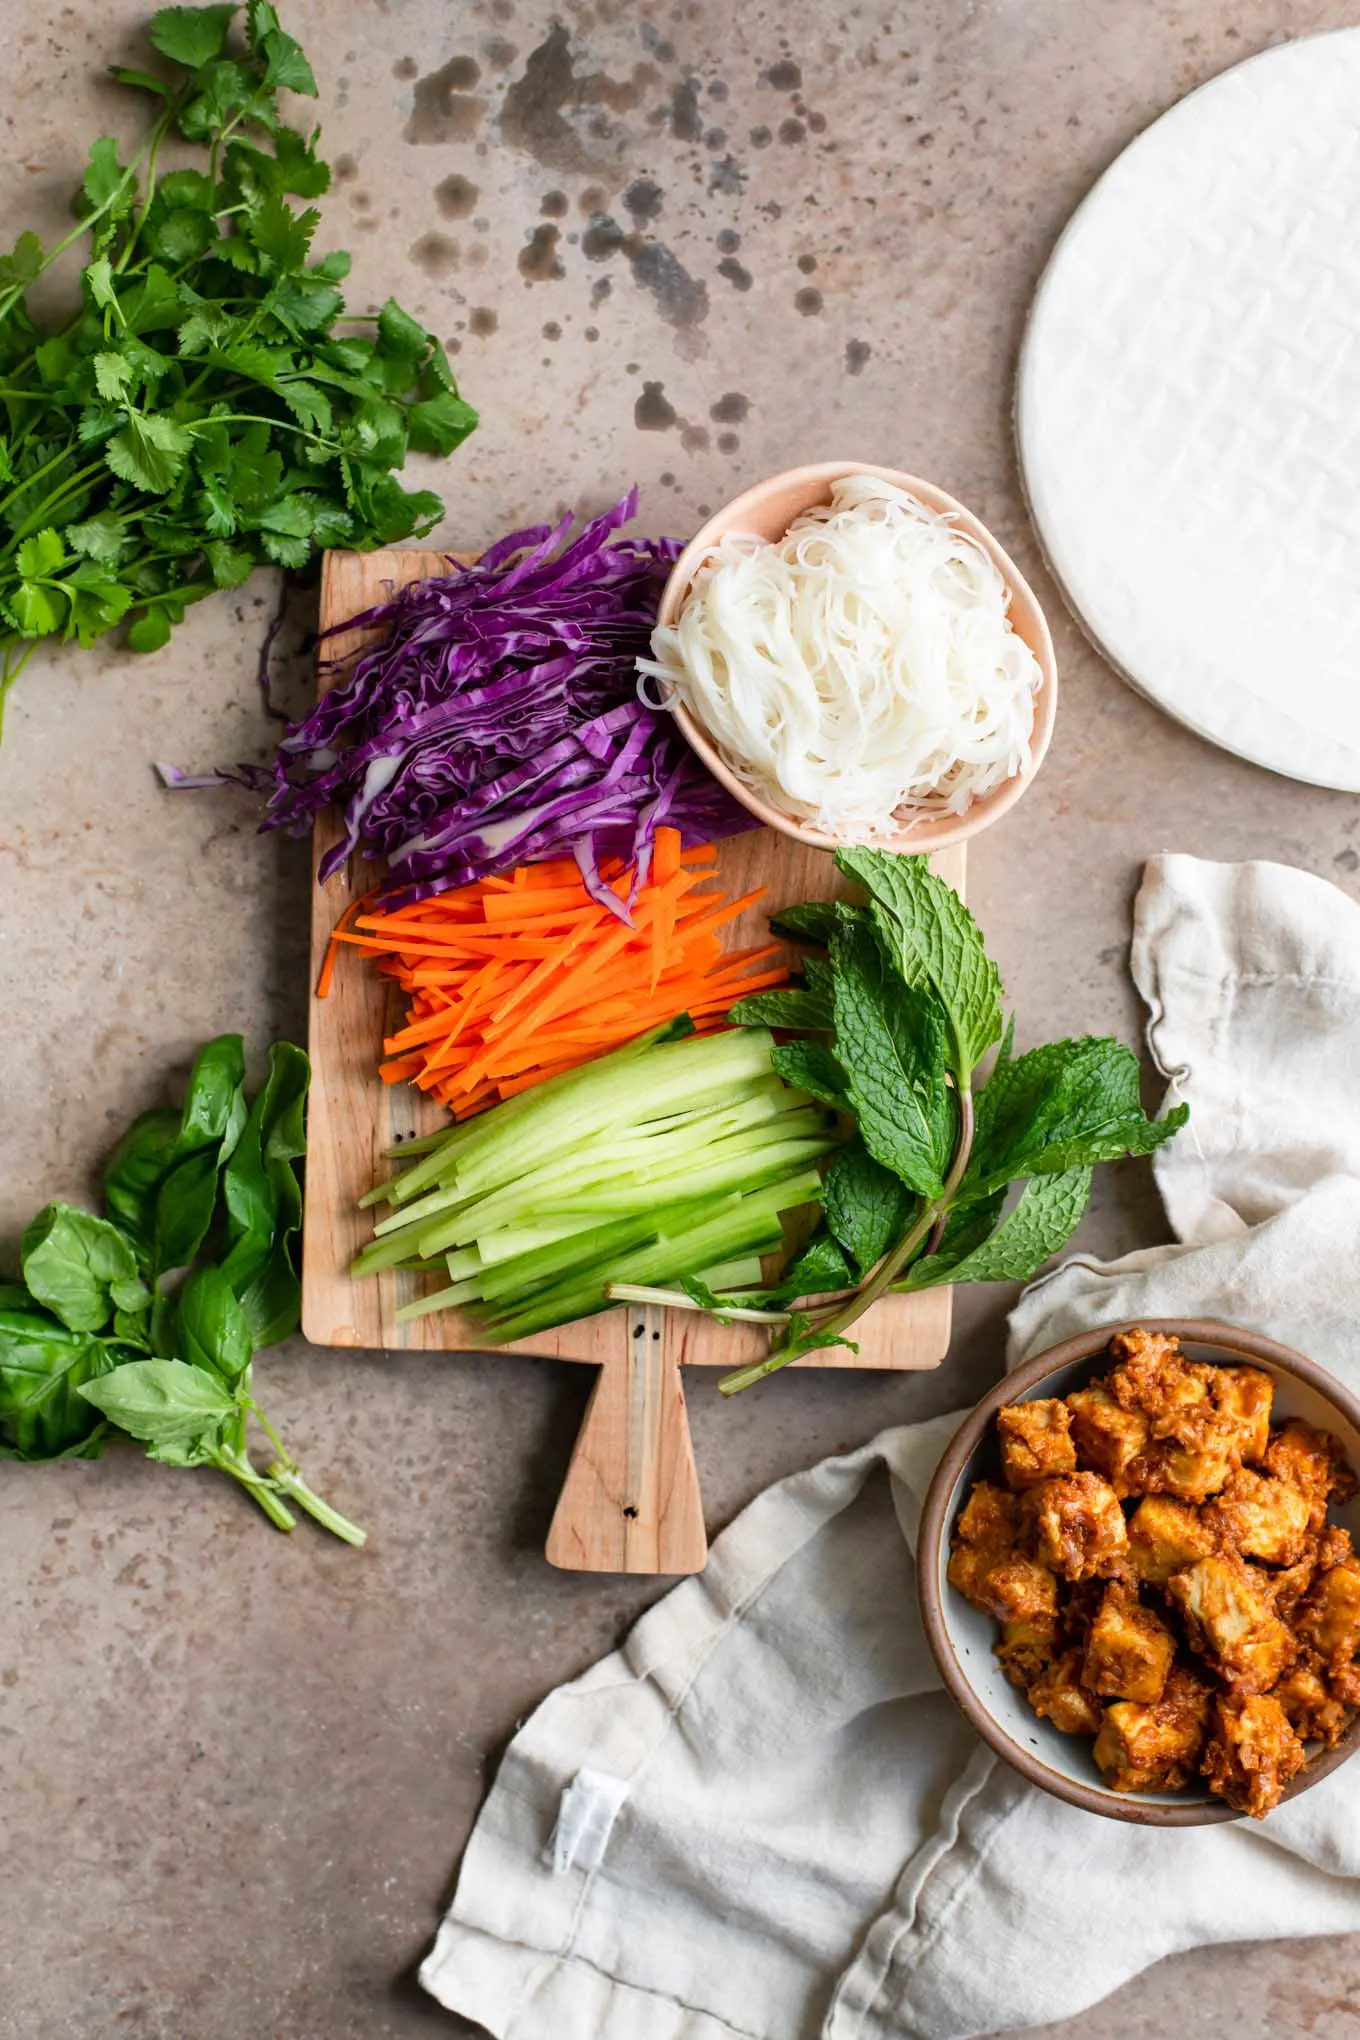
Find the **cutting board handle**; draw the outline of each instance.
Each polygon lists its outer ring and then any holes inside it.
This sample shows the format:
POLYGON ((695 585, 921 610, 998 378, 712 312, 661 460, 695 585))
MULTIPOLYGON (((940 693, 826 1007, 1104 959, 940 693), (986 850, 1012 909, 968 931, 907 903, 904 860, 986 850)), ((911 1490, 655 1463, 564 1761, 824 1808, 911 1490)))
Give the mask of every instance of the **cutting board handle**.
POLYGON ((600 1369, 547 1540, 546 1556, 558 1568, 586 1571, 675 1574, 701 1572, 708 1556, 701 1500, 679 1367, 666 1312, 652 1307, 630 1307, 616 1313, 621 1338, 600 1369))

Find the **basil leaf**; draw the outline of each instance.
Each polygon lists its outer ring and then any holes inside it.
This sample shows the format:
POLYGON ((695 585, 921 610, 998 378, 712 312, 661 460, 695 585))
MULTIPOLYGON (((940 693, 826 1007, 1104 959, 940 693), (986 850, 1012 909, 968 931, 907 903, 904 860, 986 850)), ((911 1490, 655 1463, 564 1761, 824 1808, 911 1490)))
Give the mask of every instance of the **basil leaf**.
POLYGON ((235 1411, 234 1401, 218 1380, 205 1369, 176 1360, 153 1359, 127 1362, 98 1379, 82 1384, 77 1392, 119 1428, 141 1441, 158 1444, 184 1443, 214 1433, 235 1411))
POLYGON ((219 1377, 227 1386, 233 1386, 249 1367, 252 1356, 251 1333, 245 1314, 221 1268, 206 1265, 188 1276, 178 1296, 177 1313, 180 1355, 189 1363, 219 1377))
POLYGON ((1180 1106, 1159 1121, 1149 1121, 1141 1108, 1138 1061, 1131 1051, 1111 1038, 1086 1037, 1048 1044, 998 1067, 978 1097, 974 1145, 963 1187, 964 1198, 985 1197, 1016 1179, 1089 1167, 1127 1155, 1150 1153, 1165 1143, 1188 1119, 1188 1107, 1180 1106))
POLYGON ((305 1106, 311 1068, 304 1052, 289 1042, 278 1042, 270 1049, 269 1070, 222 1177, 229 1247, 221 1272, 239 1299, 256 1349, 275 1342, 297 1329, 301 1296, 294 1261, 294 1242, 301 1225, 302 1199, 294 1163, 306 1153, 305 1106))
POLYGON ((968 1084, 979 1059, 1002 1032, 1001 985, 998 970, 987 954, 980 929, 959 896, 930 869, 926 859, 848 845, 836 854, 837 866, 869 891, 875 923, 909 986, 931 989, 944 1011, 948 1028, 951 1071, 960 1087, 968 1084))
POLYGON ((169 1110, 155 1110, 141 1114, 119 1141, 105 1169, 102 1188, 105 1203, 125 1234, 129 1237, 143 1265, 149 1264, 154 1225, 155 1194, 171 1164, 176 1150, 181 1124, 181 1115, 169 1110))
POLYGON ((868 1152, 922 1198, 940 1196, 955 1137, 955 1107, 946 1084, 945 1025, 934 997, 905 983, 892 966, 874 929, 854 922, 837 930, 831 942, 835 974, 835 1051, 848 1079, 850 1103, 868 1152))
POLYGON ((1027 1282, 1070 1239, 1086 1209, 1091 1188, 1091 1169, 1082 1168, 1034 1177, 1028 1182, 1015 1208, 994 1231, 962 1255, 948 1253, 948 1232, 939 1252, 916 1263, 898 1288, 912 1292, 947 1283, 1002 1281, 1027 1282))
POLYGON ((135 1306, 142 1292, 133 1249, 115 1225, 65 1204, 52 1203, 36 1216, 22 1236, 21 1257, 24 1279, 30 1294, 74 1332, 94 1332, 104 1327, 116 1308, 128 1300, 135 1306))
POLYGON ((71 1331, 49 1316, 37 1311, 0 1310, 0 1437, 13 1454, 24 1459, 45 1460, 88 1444, 99 1427, 98 1419, 80 1395, 82 1386, 96 1379, 109 1364, 104 1342, 88 1333, 71 1331))
POLYGON ((191 1262, 206 1237, 215 1208, 219 1165, 230 1157, 247 1119, 242 1089, 244 1054, 240 1035, 225 1035, 208 1042, 194 1060, 182 1112, 154 1111, 141 1115, 118 1144, 105 1171, 103 1187, 106 1204, 135 1247, 143 1272, 158 1275, 191 1262))
POLYGON ((824 1180, 823 1209, 828 1229, 851 1256, 863 1276, 905 1232, 916 1202, 899 1177, 873 1158, 858 1137, 841 1149, 832 1161, 824 1180))

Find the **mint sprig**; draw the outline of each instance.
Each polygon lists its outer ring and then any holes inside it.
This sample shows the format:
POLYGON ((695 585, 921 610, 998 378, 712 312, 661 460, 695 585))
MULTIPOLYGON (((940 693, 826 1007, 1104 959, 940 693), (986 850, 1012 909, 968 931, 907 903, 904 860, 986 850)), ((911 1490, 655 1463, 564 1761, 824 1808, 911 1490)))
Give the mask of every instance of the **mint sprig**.
POLYGON ((1002 986, 977 924, 962 901, 920 859, 846 848, 836 863, 870 895, 867 909, 827 901, 782 911, 775 925, 803 942, 827 946, 828 960, 812 959, 805 991, 786 995, 789 1026, 805 1011, 809 1030, 829 991, 831 1022, 810 1039, 777 1045, 772 1059, 787 1079, 854 1113, 859 1132, 827 1170, 821 1226, 801 1258, 834 1246, 854 1275, 849 1290, 817 1303, 795 1264, 778 1290, 758 1292, 775 1331, 769 1355, 719 1382, 724 1393, 735 1393, 808 1351, 841 1343, 856 1320, 883 1294, 969 1281, 1027 1281, 1070 1237, 1087 1206, 1093 1167, 1126 1155, 1150 1154, 1171 1138, 1189 1116, 1185 1105, 1151 1121, 1140 1106, 1138 1061, 1124 1045, 1100 1036, 1060 1041, 1014 1056, 1014 1016, 1003 1031, 1002 986), (988 1081, 978 1082, 977 1069, 999 1041, 988 1081), (1016 1182, 1024 1186, 1011 1209, 1007 1194, 1016 1182))

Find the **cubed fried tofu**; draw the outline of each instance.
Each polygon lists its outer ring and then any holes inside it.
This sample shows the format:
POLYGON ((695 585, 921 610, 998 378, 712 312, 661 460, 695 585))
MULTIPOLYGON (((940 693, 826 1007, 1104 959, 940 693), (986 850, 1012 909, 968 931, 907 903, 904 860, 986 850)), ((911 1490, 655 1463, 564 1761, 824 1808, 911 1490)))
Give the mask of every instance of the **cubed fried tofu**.
POLYGON ((1119 1792, 1168 1791, 1183 1787, 1196 1772, 1207 1728, 1210 1698, 1208 1688, 1186 1668, 1175 1666, 1168 1676, 1162 1698, 1153 1704, 1119 1700, 1107 1707, 1092 1753, 1112 1789, 1119 1792))
POLYGON ((1238 1468, 1205 1510, 1205 1523, 1214 1530, 1224 1546, 1268 1564, 1287 1567, 1297 1563, 1304 1556, 1309 1540, 1310 1509, 1308 1500, 1298 1488, 1282 1480, 1245 1468, 1238 1468))
POLYGON ((1248 1366, 1215 1366, 1209 1391, 1217 1410, 1234 1424, 1239 1456, 1244 1463, 1256 1463, 1263 1459, 1268 1448, 1274 1388, 1272 1377, 1259 1369, 1248 1366))
POLYGON ((980 1598, 982 1585, 990 1571, 1016 1551, 1017 1523, 1016 1499, 1011 1493, 989 1481, 976 1482, 955 1526, 947 1576, 951 1585, 977 1605, 984 1605, 980 1598))
POLYGON ((1201 1450, 1207 1433, 1219 1429, 1220 1420, 1210 1391, 1214 1370, 1204 1363, 1191 1361, 1171 1337, 1138 1329, 1114 1336, 1110 1350, 1120 1363, 1106 1379, 1108 1391, 1122 1407, 1145 1416, 1152 1439, 1172 1439, 1188 1450, 1201 1450))
POLYGON ((1140 1412, 1123 1408, 1101 1383, 1071 1393, 1066 1400, 1072 1423, 1072 1432, 1080 1459, 1108 1479, 1118 1495, 1127 1493, 1126 1472, 1132 1461, 1145 1451, 1148 1443, 1147 1420, 1140 1412))
POLYGON ((1253 1817, 1261 1818, 1278 1804, 1289 1781, 1306 1764, 1306 1753, 1280 1702, 1268 1694, 1221 1696, 1215 1698, 1211 1730, 1204 1754, 1202 1772, 1213 1791, 1253 1817))
POLYGON ((1090 1629, 1082 1678, 1089 1690, 1102 1697, 1152 1703, 1161 1699, 1175 1655, 1176 1641, 1168 1628, 1152 1610, 1139 1604, 1136 1589, 1117 1581, 1107 1586, 1102 1603, 1090 1629))
POLYGON ((1233 1553, 1208 1556, 1167 1580, 1166 1593, 1184 1617, 1189 1640, 1225 1684, 1242 1694, 1263 1694, 1273 1687, 1296 1654, 1294 1639, 1274 1611, 1269 1579, 1233 1553))
POLYGON ((1000 1410, 997 1416, 1005 1478, 1012 1489, 1024 1489, 1047 1477, 1074 1472, 1078 1463, 1071 1433, 1071 1413, 1062 1399, 1048 1398, 1022 1402, 1000 1410))
POLYGON ((1320 1740, 1330 1747, 1338 1741, 1348 1722, 1347 1705, 1331 1694, 1316 1669, 1302 1661, 1291 1668, 1272 1691, 1271 1697, 1279 1702, 1296 1734, 1303 1740, 1320 1740))
POLYGON ((1126 1475, 1129 1494, 1165 1494, 1194 1504, 1203 1503, 1223 1488, 1237 1464, 1235 1451, 1223 1439, 1211 1440, 1200 1449, 1190 1449, 1169 1438, 1155 1441, 1129 1465, 1126 1475))
POLYGON ((1317 1430, 1293 1418, 1273 1434, 1264 1457, 1266 1471, 1298 1489, 1309 1499, 1311 1528, 1321 1531, 1329 1502, 1346 1501, 1356 1490, 1355 1478, 1345 1460, 1340 1442, 1331 1434, 1317 1430))
POLYGON ((1331 1696, 1346 1710, 1360 1708, 1360 1665, 1350 1662, 1329 1668, 1326 1674, 1326 1685, 1331 1696))
POLYGON ((1215 1549, 1215 1537, 1196 1506, 1169 1496, 1154 1495, 1141 1499, 1128 1520, 1129 1556, 1139 1580, 1158 1585, 1215 1549))
POLYGON ((1350 1557, 1320 1573, 1296 1615, 1294 1625, 1299 1641, 1329 1665, 1339 1666, 1352 1660, 1360 1646, 1360 1560, 1350 1557))
POLYGON ((1039 1678, 1057 1653, 1057 1618, 1041 1618, 1010 1622, 1003 1626, 1001 1641, 995 1646, 995 1653, 1006 1677, 1014 1685, 1026 1690, 1039 1678))
POLYGON ((1020 1520, 1032 1537, 1038 1561, 1072 1582, 1109 1573, 1125 1556, 1128 1542, 1126 1526, 1119 1500, 1110 1484, 1097 1473, 1081 1472, 1045 1480, 1027 1491, 1021 1499, 1020 1520))
POLYGON ((1056 1623, 1057 1601, 1057 1583, 1052 1571, 1021 1554, 1015 1553, 991 1565, 976 1583, 975 1602, 1002 1623, 1048 1620, 1056 1623))
POLYGON ((1078 1650, 1070 1650, 1046 1667, 1028 1689, 1028 1698, 1036 1714, 1048 1720, 1063 1733, 1095 1735, 1100 1730, 1102 1713, 1099 1702, 1081 1683, 1082 1657, 1078 1650))

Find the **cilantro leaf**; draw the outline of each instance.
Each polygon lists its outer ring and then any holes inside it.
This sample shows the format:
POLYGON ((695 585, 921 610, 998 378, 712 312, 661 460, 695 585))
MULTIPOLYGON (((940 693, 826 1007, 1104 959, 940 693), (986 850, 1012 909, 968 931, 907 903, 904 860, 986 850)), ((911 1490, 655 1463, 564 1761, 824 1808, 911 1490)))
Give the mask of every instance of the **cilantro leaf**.
POLYGON ((36 579, 56 573, 66 561, 66 552, 62 539, 55 530, 48 528, 25 540, 19 549, 17 557, 18 570, 25 579, 36 579))
POLYGON ((451 389, 444 389, 433 397, 414 403, 408 414, 408 425, 411 447, 416 451, 443 456, 450 454, 478 426, 478 413, 451 389))
POLYGON ((245 224, 248 236, 257 253, 276 271, 284 272, 300 270, 304 267, 312 239, 320 219, 320 213, 313 207, 296 216, 281 197, 270 195, 260 199, 248 213, 245 224))
POLYGON ((1015 1179, 1088 1167, 1128 1155, 1151 1153, 1172 1137, 1188 1117, 1188 1108, 1181 1105, 1157 1122, 1148 1120, 1141 1106, 1138 1062, 1130 1050, 1111 1038, 1086 1037, 1047 1044, 998 1067, 978 1097, 974 1144, 962 1191, 965 1197, 984 1197, 1015 1179))
POLYGON ((869 891, 875 924, 910 986, 931 989, 946 1015, 950 1044, 950 1066, 957 1082, 965 1085, 986 1049, 1001 1036, 1001 977, 986 951, 980 929, 959 896, 930 869, 927 860, 850 845, 836 853, 837 866, 869 891))
POLYGON ((21 287, 35 280, 43 270, 44 256, 42 245, 37 235, 30 231, 25 231, 18 236, 10 253, 0 257, 0 288, 21 287))
POLYGON ((115 475, 153 494, 165 494, 183 468, 185 456, 191 443, 191 434, 165 414, 131 412, 123 429, 115 434, 105 447, 104 458, 115 475))
POLYGON ((76 551, 95 561, 106 564, 113 564, 121 557, 127 542, 127 527, 121 519, 107 513, 102 513, 86 521, 66 527, 64 533, 65 542, 76 551))
POLYGON ((1091 1188, 1091 1170, 1085 1167, 1038 1176, 1029 1181, 1013 1211, 991 1232, 962 1254, 949 1251, 948 1231, 939 1252, 916 1263, 898 1287, 912 1292, 947 1283, 1002 1281, 1028 1281, 1070 1239, 1086 1209, 1091 1188))
POLYGON ((956 1114, 946 1083, 945 1025, 933 997, 906 984, 893 968, 874 930, 853 922, 833 935, 835 1052, 848 1077, 850 1103, 869 1153, 919 1196, 930 1200, 940 1196, 953 1147, 956 1114))
POLYGON ((117 197, 124 210, 130 208, 135 198, 136 182, 118 160, 118 143, 113 137, 104 136, 96 140, 90 147, 88 164, 82 180, 81 192, 86 205, 92 210, 104 207, 117 197))
POLYGON ((211 5, 202 7, 174 6, 162 9, 153 16, 149 31, 151 43, 163 55, 192 70, 197 70, 219 57, 225 46, 231 20, 238 10, 235 5, 211 5))
POLYGON ((22 580, 9 597, 9 607, 21 636, 32 637, 50 635, 61 628, 65 620, 67 608, 65 597, 59 590, 22 580))

